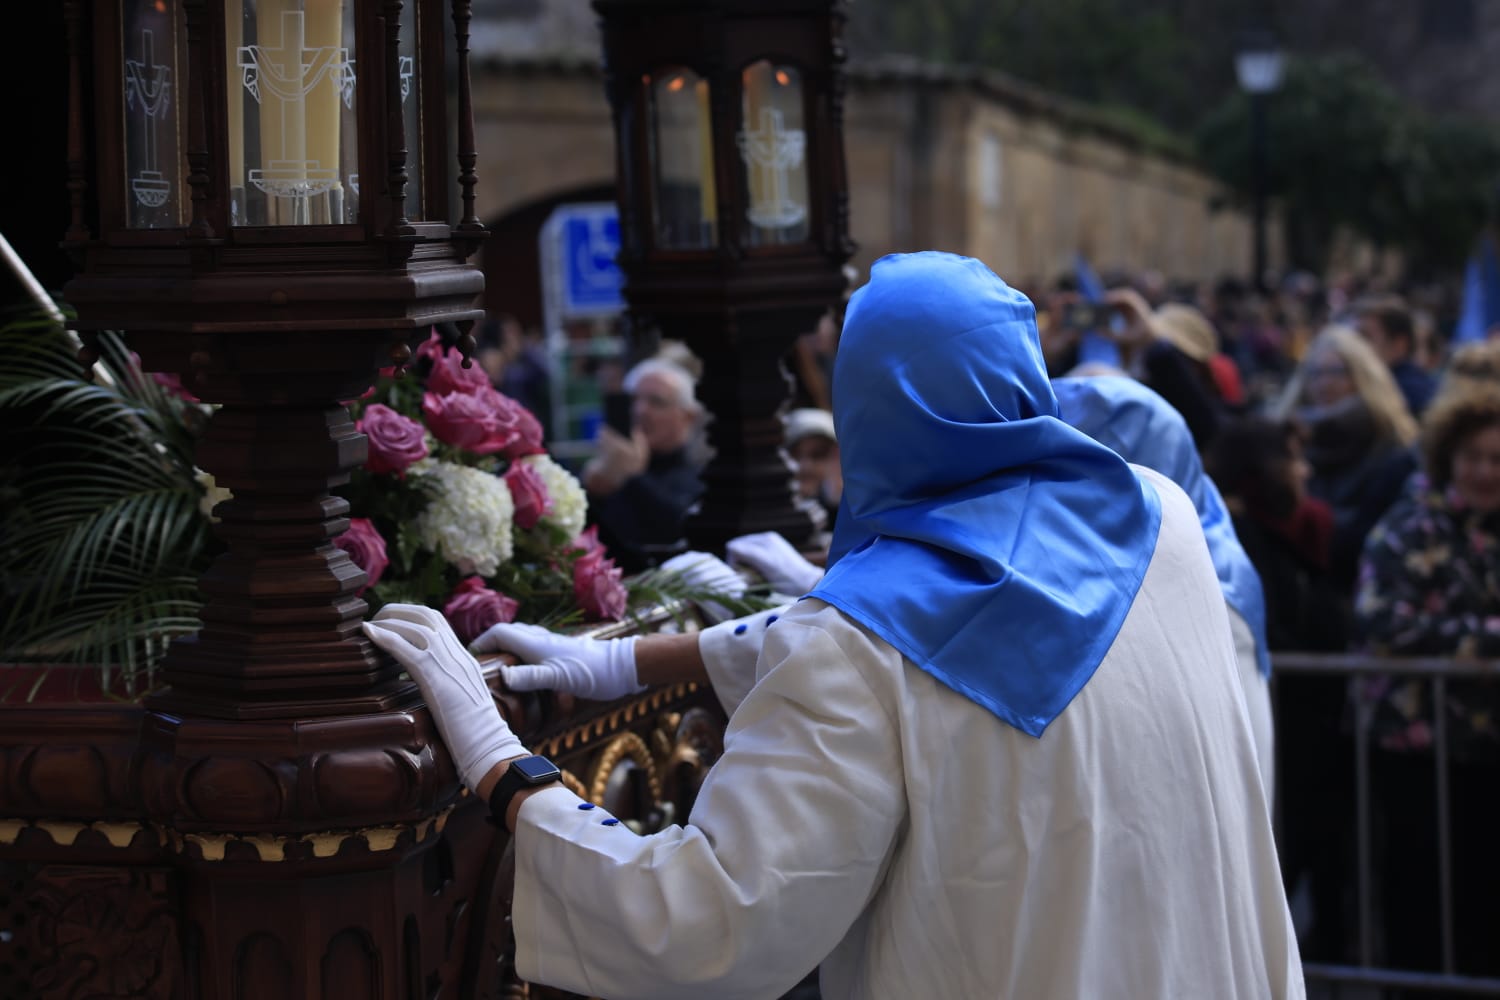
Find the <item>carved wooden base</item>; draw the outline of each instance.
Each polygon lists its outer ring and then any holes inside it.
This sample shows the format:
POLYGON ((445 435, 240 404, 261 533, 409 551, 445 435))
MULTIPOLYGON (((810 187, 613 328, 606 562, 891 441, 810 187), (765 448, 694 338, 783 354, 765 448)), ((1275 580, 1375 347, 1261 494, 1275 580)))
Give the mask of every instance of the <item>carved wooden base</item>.
MULTIPOLYGON (((459 791, 456 774, 425 709, 410 706, 410 686, 397 693, 408 707, 381 714, 235 720, 174 716, 136 705, 0 706, 0 932, 0 994, 2 998, 116 996, 210 1000, 501 1000, 561 994, 523 984, 514 973, 509 920, 513 875, 508 836, 488 820, 487 805, 459 791)), ((559 762, 570 788, 612 811, 639 833, 685 819, 707 770, 722 751, 723 714, 708 690, 680 684, 610 704, 546 695, 495 695, 525 743, 559 762)))

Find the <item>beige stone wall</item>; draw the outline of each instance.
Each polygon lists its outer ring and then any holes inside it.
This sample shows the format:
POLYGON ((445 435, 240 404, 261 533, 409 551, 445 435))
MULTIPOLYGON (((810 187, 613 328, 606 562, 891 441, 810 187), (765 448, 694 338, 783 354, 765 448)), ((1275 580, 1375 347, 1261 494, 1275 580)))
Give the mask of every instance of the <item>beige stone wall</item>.
MULTIPOLYGON (((1212 281, 1226 274, 1247 275, 1251 248, 1249 224, 1243 213, 1214 207, 1222 195, 1214 182, 1187 166, 1145 153, 1035 110, 1019 109, 981 87, 945 80, 874 79, 853 76, 846 109, 845 140, 851 198, 851 230, 860 248, 855 261, 862 269, 883 253, 931 247, 978 256, 1015 284, 1047 281, 1070 270, 1074 252, 1082 251, 1099 271, 1157 269, 1175 278, 1212 281)), ((488 219, 568 190, 614 182, 614 135, 597 68, 576 62, 521 68, 493 63, 475 70, 475 112, 481 179, 477 191, 480 218, 488 219)))
POLYGON ((520 207, 572 189, 614 184, 614 129, 598 72, 574 68, 516 70, 491 66, 477 67, 472 74, 479 183, 476 188, 477 215, 487 221, 520 207))

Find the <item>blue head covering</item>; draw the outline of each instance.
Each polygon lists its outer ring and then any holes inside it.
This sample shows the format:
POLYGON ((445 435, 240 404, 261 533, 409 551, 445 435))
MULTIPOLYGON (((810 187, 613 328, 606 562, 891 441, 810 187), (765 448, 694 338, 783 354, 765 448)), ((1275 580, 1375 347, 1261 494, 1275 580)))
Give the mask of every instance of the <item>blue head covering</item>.
POLYGON ((1265 603, 1260 577, 1239 542, 1221 496, 1205 472, 1184 419, 1170 404, 1150 389, 1127 377, 1099 377, 1095 378, 1060 378, 1053 383, 1062 419, 1132 462, 1158 471, 1182 487, 1197 509, 1225 599, 1249 624, 1256 643, 1257 664, 1263 676, 1270 676, 1270 660, 1265 631, 1265 603))
POLYGON ((1124 621, 1154 551, 1160 522, 1159 500, 1120 457, 1057 419, 1057 406, 1043 362, 1032 303, 975 260, 937 252, 884 256, 849 304, 833 375, 834 411, 845 485, 826 575, 813 593, 884 638, 925 672, 1025 733, 1038 737, 1091 677, 1124 621))

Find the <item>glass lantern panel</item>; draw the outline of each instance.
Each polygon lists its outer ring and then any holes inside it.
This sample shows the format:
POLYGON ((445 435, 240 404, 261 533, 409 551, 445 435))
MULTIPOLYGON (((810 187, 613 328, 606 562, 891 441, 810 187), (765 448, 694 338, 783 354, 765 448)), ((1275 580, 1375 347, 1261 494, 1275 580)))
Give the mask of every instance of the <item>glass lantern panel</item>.
POLYGON ((232 225, 241 226, 282 226, 355 222, 358 218, 359 176, 355 91, 354 0, 226 0, 226 51, 229 64, 228 119, 232 225))
POLYGON ((420 219, 423 214, 421 198, 422 164, 421 149, 418 39, 418 0, 406 0, 402 10, 399 49, 399 77, 406 147, 407 179, 404 212, 408 219, 420 219))
POLYGON ((181 137, 181 87, 185 82, 185 60, 180 57, 184 37, 178 0, 124 0, 122 5, 124 86, 125 194, 127 227, 137 229, 173 228, 186 226, 189 199, 184 190, 185 163, 181 137))
POLYGON ((744 171, 747 247, 803 242, 809 237, 808 180, 805 153, 806 141, 800 73, 796 68, 760 60, 748 66, 742 73, 742 127, 736 138, 744 171))
POLYGON ((667 249, 700 249, 713 247, 717 241, 717 210, 708 83, 686 68, 671 68, 647 77, 653 182, 654 229, 656 246, 667 249))

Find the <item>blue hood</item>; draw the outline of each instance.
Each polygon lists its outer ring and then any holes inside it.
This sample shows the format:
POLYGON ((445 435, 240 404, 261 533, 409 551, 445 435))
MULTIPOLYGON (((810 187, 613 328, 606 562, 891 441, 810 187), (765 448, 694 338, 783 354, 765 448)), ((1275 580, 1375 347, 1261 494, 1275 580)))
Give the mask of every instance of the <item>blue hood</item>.
POLYGON ((849 305, 833 373, 834 415, 843 464, 844 491, 825 578, 812 593, 875 632, 936 679, 1027 734, 1039 736, 1091 677, 1125 619, 1155 549, 1160 520, 1159 500, 1118 455, 1061 421, 1041 353, 1033 305, 976 260, 933 251, 881 258, 849 305))
POLYGON ((1126 377, 1060 378, 1053 383, 1063 420, 1123 456, 1127 461, 1159 471, 1184 489, 1197 510, 1225 599, 1249 624, 1256 643, 1257 665, 1263 676, 1270 676, 1270 660, 1265 631, 1266 612, 1261 580, 1235 534, 1232 521, 1219 493, 1205 472, 1184 419, 1170 404, 1150 389, 1126 377))

